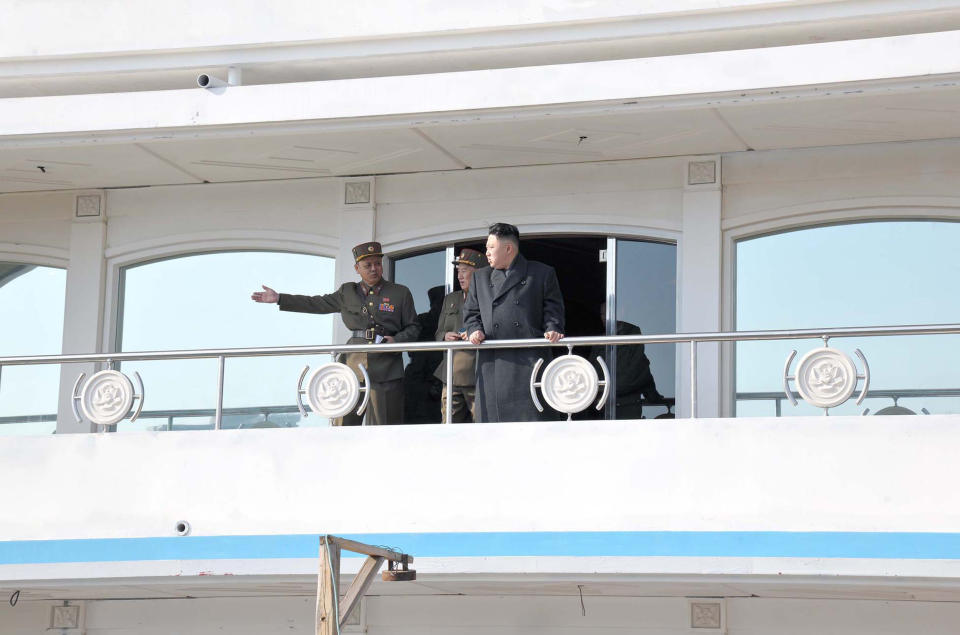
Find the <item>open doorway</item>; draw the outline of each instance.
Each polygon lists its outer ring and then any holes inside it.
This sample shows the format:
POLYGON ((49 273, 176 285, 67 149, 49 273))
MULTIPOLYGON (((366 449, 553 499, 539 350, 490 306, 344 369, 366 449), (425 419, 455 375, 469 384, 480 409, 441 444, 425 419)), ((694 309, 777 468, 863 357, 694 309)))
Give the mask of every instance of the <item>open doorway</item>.
MULTIPOLYGON (((607 264, 600 261, 600 253, 606 246, 606 237, 592 236, 576 236, 572 237, 521 237, 520 252, 529 260, 538 261, 553 267, 556 271, 564 302, 566 317, 566 336, 604 335, 604 326, 601 316, 601 307, 605 299, 607 264)), ((455 245, 456 254, 464 247, 475 249, 483 253, 485 249, 485 241, 460 242, 455 245)), ((454 281, 454 288, 459 288, 459 284, 454 281)))
MULTIPOLYGON (((565 335, 569 337, 602 335, 606 333, 604 314, 608 271, 616 271, 616 330, 620 335, 670 333, 675 332, 676 296, 676 245, 641 240, 617 239, 614 262, 601 262, 601 252, 609 247, 606 235, 522 237, 520 250, 526 258, 552 266, 556 271, 565 306, 566 320, 565 335)), ((608 399, 606 413, 609 418, 626 419, 672 417, 676 350, 673 344, 618 346, 619 356, 611 346, 599 351, 592 347, 576 347, 574 353, 592 360, 600 353, 605 358, 617 390, 615 399, 608 399)), ((450 261, 463 247, 485 252, 485 237, 393 258, 393 280, 411 288, 421 323, 427 325, 421 334, 423 340, 434 340, 436 323, 428 319, 436 311, 434 297, 442 297, 444 282, 453 271, 450 261)), ((414 357, 407 357, 405 388, 411 411, 405 413, 406 423, 440 422, 438 381, 433 374, 441 355, 424 355, 416 365, 414 357)), ((546 358, 567 352, 563 347, 541 348, 546 358)), ((594 419, 599 414, 589 407, 573 419, 594 419)), ((453 289, 459 289, 459 283, 452 276, 453 289)))
MULTIPOLYGON (((565 311, 565 337, 604 335, 605 329, 602 313, 602 307, 605 300, 607 264, 600 261, 600 252, 606 247, 607 237, 591 236, 575 236, 571 237, 521 237, 520 252, 529 260, 541 262, 555 268, 563 298, 565 311)), ((462 242, 455 245, 456 254, 464 247, 485 251, 485 242, 462 242)), ((541 349, 546 360, 565 353, 564 349, 558 347, 550 349, 541 349)), ((561 420, 567 417, 544 404, 545 414, 548 418, 561 420)), ((595 410, 589 409, 573 418, 588 419, 597 417, 595 410)), ((576 347, 574 353, 590 358, 590 347, 576 347)), ((455 281, 455 289, 460 286, 455 281)))

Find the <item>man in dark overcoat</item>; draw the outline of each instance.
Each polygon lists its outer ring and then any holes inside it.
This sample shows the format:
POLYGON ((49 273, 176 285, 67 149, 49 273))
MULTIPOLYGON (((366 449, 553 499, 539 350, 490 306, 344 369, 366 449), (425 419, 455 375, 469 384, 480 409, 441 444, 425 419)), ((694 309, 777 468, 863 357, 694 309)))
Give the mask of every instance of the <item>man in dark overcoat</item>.
MULTIPOLYGON (((499 222, 489 228, 485 254, 491 267, 476 270, 463 308, 467 337, 475 345, 489 339, 525 339, 541 337, 557 343, 564 335, 564 305, 556 274, 552 267, 538 262, 528 261, 519 253, 519 232, 515 226, 499 222)), ((548 356, 547 351, 535 349, 498 349, 484 350, 481 346, 477 356, 476 418, 478 422, 531 421, 541 419, 529 394, 530 377, 538 356, 548 356)))
MULTIPOLYGON (((321 314, 340 312, 344 325, 352 332, 347 344, 369 344, 416 341, 420 331, 412 295, 407 287, 383 279, 382 248, 380 242, 369 242, 354 246, 355 269, 360 276, 360 282, 346 282, 334 293, 312 296, 279 293, 264 285, 262 292, 254 292, 251 297, 255 302, 279 304, 279 310, 321 314)), ((368 425, 403 424, 403 362, 401 353, 352 353, 347 355, 345 361, 363 382, 358 366, 362 363, 367 370, 371 381, 367 420, 368 425)), ((362 417, 353 412, 335 420, 333 425, 361 425, 362 417)))
MULTIPOLYGON (((464 248, 456 259, 451 262, 456 266, 456 273, 461 288, 446 295, 443 301, 439 320, 435 335, 436 341, 458 341, 466 339, 462 310, 475 271, 486 264, 483 254, 473 249, 464 248)), ((452 400, 451 409, 452 423, 472 422, 475 415, 476 352, 472 350, 457 350, 453 355, 452 388, 444 385, 441 397, 441 416, 446 418, 446 403, 448 398, 452 400)), ((441 382, 446 383, 446 354, 437 369, 435 375, 441 382)))

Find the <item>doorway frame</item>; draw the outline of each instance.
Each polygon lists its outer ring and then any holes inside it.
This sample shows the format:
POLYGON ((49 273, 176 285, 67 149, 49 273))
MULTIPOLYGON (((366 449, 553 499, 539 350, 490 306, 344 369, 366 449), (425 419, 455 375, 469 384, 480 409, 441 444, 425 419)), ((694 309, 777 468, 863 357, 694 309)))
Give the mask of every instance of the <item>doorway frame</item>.
MULTIPOLYGON (((679 321, 681 313, 680 291, 682 280, 682 231, 660 227, 567 223, 552 225, 537 223, 517 226, 522 238, 538 238, 587 236, 606 239, 606 263, 607 335, 616 335, 616 249, 618 240, 627 240, 675 245, 676 249, 676 265, 675 324, 679 321)), ((394 259, 435 251, 445 250, 448 263, 454 259, 456 242, 484 242, 486 230, 480 229, 481 235, 476 234, 478 230, 462 230, 450 232, 443 241, 437 241, 435 236, 424 238, 383 243, 385 270, 389 271, 388 278, 392 280, 394 274, 393 263, 394 259)), ((674 373, 675 398, 680 404, 683 376, 681 359, 682 347, 678 345, 675 350, 674 373)), ((604 418, 616 419, 616 400, 608 400, 604 418)), ((449 294, 453 289, 454 274, 452 267, 448 267, 445 276, 446 289, 449 294)), ((612 383, 616 381, 616 359, 614 350, 608 369, 612 383)))

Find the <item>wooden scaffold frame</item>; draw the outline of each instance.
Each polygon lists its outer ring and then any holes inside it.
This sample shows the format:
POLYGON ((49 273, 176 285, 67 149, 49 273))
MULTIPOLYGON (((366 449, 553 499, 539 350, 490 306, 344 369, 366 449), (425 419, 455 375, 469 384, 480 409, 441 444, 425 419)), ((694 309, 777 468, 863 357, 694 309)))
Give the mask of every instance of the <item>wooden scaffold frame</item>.
POLYGON ((337 635, 352 613, 358 606, 384 561, 389 562, 388 569, 383 572, 383 580, 388 581, 410 581, 416 579, 416 572, 407 566, 414 561, 412 556, 385 548, 366 544, 330 535, 321 535, 319 552, 320 566, 318 578, 316 617, 316 635, 337 635), (339 600, 340 578, 340 558, 342 550, 363 554, 367 557, 343 598, 339 600))

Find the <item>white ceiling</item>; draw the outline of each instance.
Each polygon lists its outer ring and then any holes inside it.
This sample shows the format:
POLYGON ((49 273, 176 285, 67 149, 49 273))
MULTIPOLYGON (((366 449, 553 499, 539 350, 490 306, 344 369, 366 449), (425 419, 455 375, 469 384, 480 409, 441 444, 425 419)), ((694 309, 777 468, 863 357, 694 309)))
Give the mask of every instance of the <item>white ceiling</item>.
POLYGON ((217 138, 181 138, 153 139, 146 135, 136 142, 82 140, 0 149, 0 192, 122 187, 209 182, 249 181, 368 174, 379 174, 581 162, 823 146, 960 137, 960 86, 947 85, 934 89, 862 95, 850 90, 814 99, 732 103, 711 107, 636 110, 577 116, 548 116, 450 124, 289 133, 263 128, 231 136, 231 130, 220 130, 217 138))

